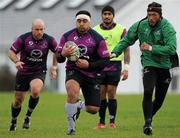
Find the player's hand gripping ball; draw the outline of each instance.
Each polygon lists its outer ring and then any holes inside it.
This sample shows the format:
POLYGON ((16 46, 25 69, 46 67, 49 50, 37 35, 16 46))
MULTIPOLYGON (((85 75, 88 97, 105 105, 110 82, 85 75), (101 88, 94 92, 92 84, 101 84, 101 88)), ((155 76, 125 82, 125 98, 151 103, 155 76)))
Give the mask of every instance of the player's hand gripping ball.
POLYGON ((69 59, 67 60, 73 61, 77 61, 80 56, 80 52, 78 46, 72 41, 68 41, 65 43, 65 47, 74 47, 75 48, 74 52, 71 56, 67 57, 69 59))

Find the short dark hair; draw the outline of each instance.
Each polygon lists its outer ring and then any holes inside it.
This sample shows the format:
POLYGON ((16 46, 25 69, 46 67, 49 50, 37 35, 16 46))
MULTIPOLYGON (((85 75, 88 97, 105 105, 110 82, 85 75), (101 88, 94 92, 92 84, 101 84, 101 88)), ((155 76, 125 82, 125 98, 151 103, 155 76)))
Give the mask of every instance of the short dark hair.
POLYGON ((108 5, 106 6, 102 9, 102 14, 106 11, 108 11, 112 13, 114 17, 115 12, 114 9, 114 8, 108 5))
POLYGON ((81 10, 77 12, 75 16, 79 16, 77 15, 83 14, 88 15, 91 19, 91 15, 89 11, 85 10, 81 10))

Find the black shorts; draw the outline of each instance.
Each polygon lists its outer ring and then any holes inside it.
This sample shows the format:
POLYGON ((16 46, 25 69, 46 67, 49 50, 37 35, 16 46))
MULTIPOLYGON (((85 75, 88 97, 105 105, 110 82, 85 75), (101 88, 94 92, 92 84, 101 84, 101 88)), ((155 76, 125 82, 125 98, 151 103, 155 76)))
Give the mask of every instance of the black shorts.
POLYGON ((102 80, 101 84, 104 85, 112 85, 117 86, 120 80, 121 72, 122 68, 122 64, 121 61, 111 61, 107 66, 102 73, 102 80), (116 71, 112 71, 111 68, 114 70, 116 71), (109 67, 110 69, 110 70, 108 69, 109 67))
POLYGON ((91 78, 86 76, 80 72, 76 70, 67 70, 66 73, 66 81, 70 80, 71 79, 72 79, 78 82, 80 85, 85 101, 85 105, 97 106, 98 108, 100 105, 100 77, 102 76, 98 76, 94 78, 91 78))
POLYGON ((44 84, 46 73, 47 72, 39 72, 35 73, 26 75, 17 73, 16 76, 15 91, 28 91, 30 87, 30 82, 35 79, 41 79, 43 82, 44 84))
POLYGON ((120 80, 121 72, 121 70, 117 71, 109 72, 103 72, 102 75, 102 80, 101 84, 104 85, 112 85, 117 86, 120 80))

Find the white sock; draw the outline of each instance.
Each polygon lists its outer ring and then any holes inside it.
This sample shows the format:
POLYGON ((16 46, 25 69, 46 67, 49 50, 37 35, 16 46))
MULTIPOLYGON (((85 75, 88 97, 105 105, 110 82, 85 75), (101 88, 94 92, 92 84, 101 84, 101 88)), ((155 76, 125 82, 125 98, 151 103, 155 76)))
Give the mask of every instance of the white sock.
POLYGON ((86 109, 85 102, 80 100, 77 102, 77 107, 85 111, 86 111, 86 109))
POLYGON ((72 130, 71 129, 75 130, 75 123, 73 119, 73 115, 77 112, 77 103, 73 104, 69 103, 66 103, 65 106, 67 117, 68 123, 69 127, 68 125, 68 130, 72 130))

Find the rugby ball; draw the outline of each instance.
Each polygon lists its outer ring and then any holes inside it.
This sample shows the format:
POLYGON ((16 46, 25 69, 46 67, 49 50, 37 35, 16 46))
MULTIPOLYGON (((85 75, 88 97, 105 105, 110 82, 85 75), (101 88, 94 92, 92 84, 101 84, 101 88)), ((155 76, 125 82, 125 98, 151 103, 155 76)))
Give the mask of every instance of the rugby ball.
POLYGON ((67 57, 69 61, 77 61, 80 56, 80 52, 78 46, 72 41, 67 41, 65 44, 66 47, 74 47, 75 48, 74 52, 71 56, 67 57))

